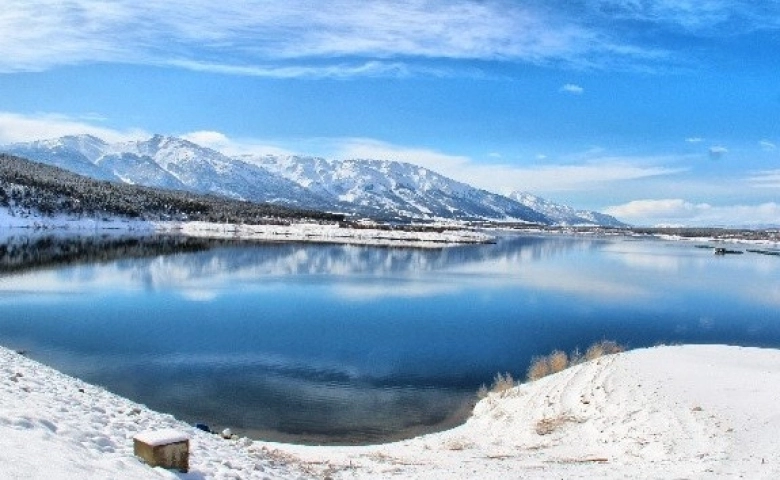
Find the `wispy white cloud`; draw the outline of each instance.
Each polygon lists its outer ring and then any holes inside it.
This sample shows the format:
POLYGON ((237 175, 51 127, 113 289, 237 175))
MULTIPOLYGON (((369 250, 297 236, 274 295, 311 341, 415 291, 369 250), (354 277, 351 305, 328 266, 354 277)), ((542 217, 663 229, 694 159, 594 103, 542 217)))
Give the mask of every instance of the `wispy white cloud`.
POLYGON ((229 156, 258 155, 278 155, 282 156, 293 155, 300 152, 295 152, 273 143, 255 139, 232 139, 220 132, 214 131, 196 131, 181 135, 181 137, 199 145, 213 149, 229 156))
POLYGON ((426 148, 401 146, 373 139, 361 138, 347 138, 343 139, 329 139, 328 155, 336 159, 383 159, 411 163, 436 171, 454 172, 467 167, 473 162, 468 156, 452 155, 426 148))
POLYGON ((320 66, 308 66, 304 65, 284 66, 234 65, 228 65, 187 60, 170 60, 167 65, 179 67, 194 71, 269 78, 297 78, 301 77, 316 78, 343 78, 359 76, 392 76, 401 77, 408 76, 414 73, 436 76, 448 76, 450 71, 443 69, 436 69, 412 66, 398 62, 373 61, 356 64, 339 64, 320 66))
POLYGON ((778 27, 777 13, 780 7, 776 2, 756 0, 595 0, 588 4, 592 11, 608 16, 616 21, 625 20, 640 21, 663 26, 679 31, 702 35, 713 34, 723 34, 724 31, 731 35, 762 29, 778 27))
POLYGON ((564 85, 563 85, 560 90, 562 92, 571 94, 576 95, 580 95, 584 93, 584 88, 578 85, 569 83, 564 85))
POLYGON ((760 142, 759 140, 759 145, 763 151, 765 151, 769 152, 774 151, 777 149, 777 145, 774 143, 770 141, 766 140, 761 140, 760 142))
POLYGON ((727 148, 723 146, 714 146, 709 148, 708 152, 710 158, 715 160, 723 158, 728 152, 727 148))
POLYGON ((608 207, 604 212, 630 220, 656 218, 670 219, 689 218, 697 211, 705 210, 712 207, 706 203, 694 204, 681 199, 661 199, 659 200, 636 200, 620 205, 608 207))
POLYGON ((770 170, 755 172, 749 177, 748 181, 753 187, 762 188, 776 188, 780 189, 780 168, 775 170, 770 170))
POLYGON ((170 0, 163 2, 76 0, 31 0, 7 4, 0 11, 0 31, 14 33, 0 37, 0 72, 43 70, 60 65, 106 62, 153 64, 238 75, 286 77, 301 76, 392 75, 405 74, 409 59, 472 59, 593 66, 663 58, 666 53, 616 39, 608 28, 596 29, 564 11, 555 12, 539 2, 512 3, 501 0, 433 2, 424 0, 319 2, 316 6, 307 0, 250 0, 246 1, 170 0))
POLYGON ((110 142, 115 142, 145 138, 151 135, 141 129, 135 129, 119 130, 95 125, 93 113, 86 118, 77 118, 51 113, 44 113, 29 115, 6 112, 0 112, 0 144, 31 141, 68 135, 91 134, 110 142))
POLYGON ((507 163, 479 163, 467 156, 451 155, 431 149, 400 146, 370 139, 346 139, 334 141, 330 154, 333 158, 370 158, 402 161, 422 166, 452 178, 493 192, 506 194, 515 190, 538 192, 556 192, 591 188, 615 182, 670 175, 683 172, 683 168, 662 166, 674 159, 666 157, 619 157, 591 154, 587 160, 572 164, 566 164, 550 162, 539 166, 520 166, 507 163))
POLYGON ((37 71, 63 65, 104 62, 164 65, 223 74, 289 78, 298 76, 403 75, 409 72, 429 74, 439 70, 407 65, 424 59, 488 60, 591 67, 658 65, 676 61, 677 54, 657 47, 658 42, 644 42, 638 37, 618 33, 630 30, 615 28, 618 23, 640 21, 681 31, 691 35, 707 35, 711 32, 737 34, 761 29, 780 28, 780 6, 775 2, 739 0, 646 0, 598 0, 591 2, 573 2, 552 7, 546 1, 466 0, 435 2, 428 0, 349 0, 313 3, 309 0, 221 0, 168 0, 160 2, 81 0, 29 0, 6 2, 0 10, 0 31, 12 33, 0 36, 0 72, 37 71))
POLYGON ((629 223, 645 225, 659 225, 720 226, 743 226, 776 225, 780 224, 780 204, 773 202, 769 202, 753 205, 731 205, 717 206, 707 203, 695 203, 680 199, 647 199, 631 201, 627 203, 606 208, 605 212, 629 223))
POLYGON ((688 143, 696 144, 704 141, 704 139, 700 137, 689 137, 684 140, 688 143))

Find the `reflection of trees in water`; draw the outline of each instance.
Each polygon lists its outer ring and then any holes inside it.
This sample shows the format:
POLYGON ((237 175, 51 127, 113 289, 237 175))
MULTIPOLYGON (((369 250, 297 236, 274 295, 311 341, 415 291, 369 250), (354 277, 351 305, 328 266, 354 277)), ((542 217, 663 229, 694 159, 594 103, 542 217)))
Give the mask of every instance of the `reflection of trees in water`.
POLYGON ((316 274, 343 275, 383 275, 445 270, 457 266, 492 261, 503 261, 518 264, 564 253, 570 250, 599 248, 603 243, 594 238, 542 236, 506 236, 493 245, 471 245, 437 249, 398 248, 329 244, 293 243, 264 243, 225 239, 211 239, 164 235, 138 236, 97 235, 93 236, 16 235, 7 237, 0 245, 0 273, 16 273, 29 270, 79 264, 102 263, 120 260, 160 257, 154 262, 118 262, 118 269, 146 277, 175 270, 179 278, 194 278, 227 273, 241 273, 259 275, 316 274), (202 252, 197 255, 174 255, 172 254, 202 252))
POLYGON ((40 236, 16 235, 7 237, 0 245, 0 273, 18 273, 30 270, 77 264, 99 263, 128 258, 140 258, 184 252, 202 251, 211 247, 210 242, 202 239, 171 236, 131 236, 127 237, 105 236, 64 236, 46 235, 40 236))
POLYGON ((159 260, 155 266, 134 263, 126 268, 155 268, 168 271, 176 270, 180 278, 191 278, 230 272, 257 275, 319 274, 328 275, 399 275, 446 270, 465 265, 499 261, 516 264, 562 254, 570 250, 600 248, 603 242, 590 238, 539 236, 509 236, 492 245, 472 245, 435 249, 425 249, 293 243, 266 244, 259 248, 235 248, 214 250, 197 255, 169 257, 159 260))

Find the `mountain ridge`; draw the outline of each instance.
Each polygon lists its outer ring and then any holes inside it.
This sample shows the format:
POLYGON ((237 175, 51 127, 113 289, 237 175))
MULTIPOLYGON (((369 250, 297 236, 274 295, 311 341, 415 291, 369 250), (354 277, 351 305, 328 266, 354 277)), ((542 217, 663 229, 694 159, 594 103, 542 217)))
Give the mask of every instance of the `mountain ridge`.
POLYGON ((549 225, 625 225, 610 216, 554 204, 531 195, 502 196, 456 181, 431 170, 409 163, 371 159, 328 160, 321 157, 262 155, 228 157, 220 152, 178 137, 155 135, 148 139, 115 143, 111 144, 93 135, 71 135, 58 138, 1 146, 0 151, 59 167, 97 179, 161 188, 224 196, 229 198, 275 204, 290 207, 343 213, 392 221, 425 220, 487 220, 549 225))

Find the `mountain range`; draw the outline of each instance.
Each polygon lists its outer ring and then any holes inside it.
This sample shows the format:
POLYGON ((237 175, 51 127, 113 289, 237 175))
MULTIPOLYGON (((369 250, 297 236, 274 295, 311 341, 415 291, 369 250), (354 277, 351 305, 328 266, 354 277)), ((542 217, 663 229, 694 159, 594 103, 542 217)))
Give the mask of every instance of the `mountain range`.
POLYGON ((89 134, 1 146, 0 151, 69 170, 95 179, 161 188, 219 195, 242 200, 270 203, 289 207, 338 212, 384 220, 434 220, 438 219, 507 221, 553 225, 584 225, 625 226, 614 217, 556 204, 527 193, 515 192, 508 196, 499 195, 453 180, 423 167, 395 161, 358 159, 337 161, 315 157, 270 155, 231 157, 181 138, 156 135, 147 140, 110 143, 89 134))

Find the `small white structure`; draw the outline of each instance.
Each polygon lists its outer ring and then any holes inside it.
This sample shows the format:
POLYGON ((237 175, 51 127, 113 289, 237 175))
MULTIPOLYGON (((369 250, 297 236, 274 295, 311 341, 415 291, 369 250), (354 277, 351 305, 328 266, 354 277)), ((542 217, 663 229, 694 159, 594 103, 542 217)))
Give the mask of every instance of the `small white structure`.
POLYGON ((134 438, 134 454, 142 459, 149 465, 153 467, 159 467, 178 470, 185 473, 189 470, 189 436, 175 429, 166 429, 157 431, 147 431, 137 434, 134 438))

